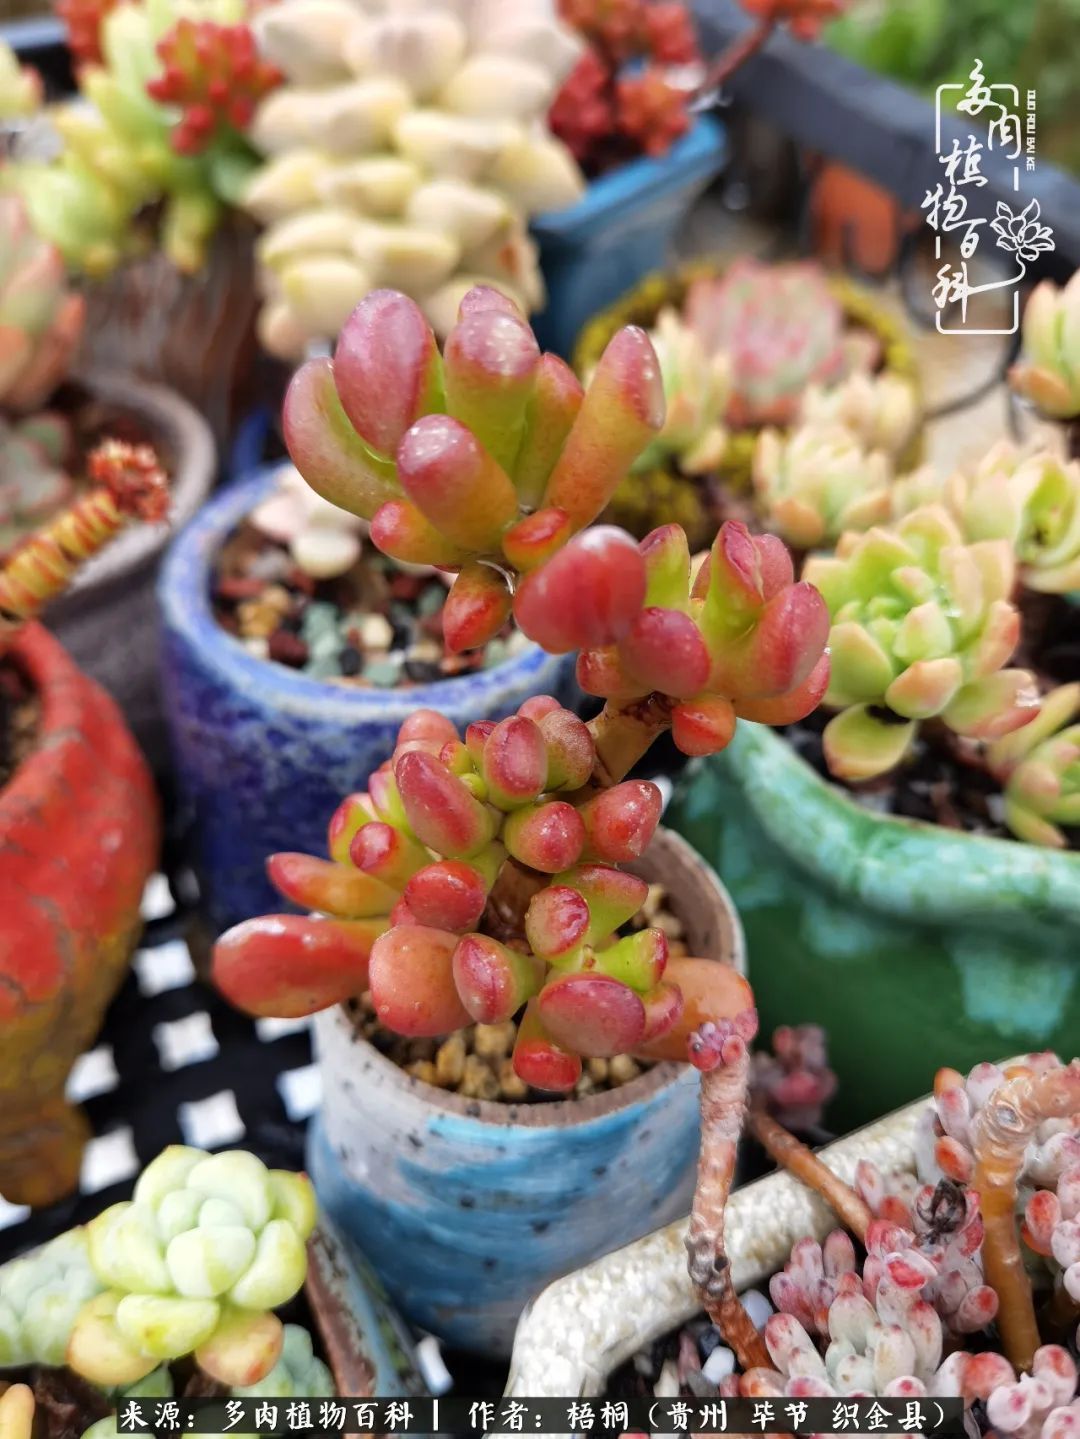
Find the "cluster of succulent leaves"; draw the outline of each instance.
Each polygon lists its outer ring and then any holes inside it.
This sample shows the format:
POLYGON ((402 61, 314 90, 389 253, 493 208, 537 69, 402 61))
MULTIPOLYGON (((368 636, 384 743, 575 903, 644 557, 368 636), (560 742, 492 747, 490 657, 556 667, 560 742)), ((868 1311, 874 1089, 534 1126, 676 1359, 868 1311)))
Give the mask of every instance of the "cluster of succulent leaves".
MULTIPOLYGON (((247 0, 137 0, 107 9, 93 39, 101 57, 84 63, 77 74, 81 97, 49 112, 60 142, 59 153, 51 159, 17 158, 0 172, 0 187, 22 194, 38 232, 56 245, 72 269, 99 277, 156 241, 180 270, 197 270, 227 205, 235 202, 256 159, 243 135, 258 98, 277 76, 255 53, 247 23, 247 0), (152 231, 143 224, 143 216, 152 216, 152 231)), ((92 49, 85 35, 79 43, 92 49)))
POLYGON ((613 337, 586 389, 559 358, 542 354, 522 313, 499 292, 479 286, 466 296, 442 354, 416 303, 393 291, 368 295, 344 325, 333 358, 310 360, 294 377, 283 410, 287 442, 298 471, 326 499, 368 519, 373 543, 392 558, 457 571, 444 608, 444 636, 451 649, 482 646, 513 614, 520 628, 550 653, 578 652, 578 681, 607 704, 590 727, 548 697, 528 701, 516 716, 457 734, 445 719, 421 711, 403 726, 393 758, 371 777, 368 794, 347 798, 330 827, 331 860, 275 855, 269 872, 288 899, 333 920, 276 916, 237 927, 216 946, 215 979, 234 1002, 257 1013, 307 1014, 370 989, 380 1021, 401 1033, 440 1034, 469 1022, 509 1020, 528 1002, 514 1061, 519 1076, 539 1088, 572 1088, 583 1056, 598 1057, 670 1043, 685 1058, 686 1023, 700 1021, 702 1007, 666 976, 667 947, 659 930, 616 938, 644 900, 644 883, 614 867, 641 857, 659 818, 659 792, 647 782, 620 781, 656 736, 668 727, 685 754, 712 754, 730 742, 738 716, 776 724, 808 714, 828 683, 827 611, 813 586, 795 582, 791 558, 781 542, 729 522, 696 569, 683 531, 669 524, 639 543, 612 526, 589 527, 638 456, 662 429, 666 412, 659 365, 646 333, 631 326, 613 337))
POLYGON ((267 1168, 249 1152, 230 1151, 212 1155, 193 1147, 171 1146, 141 1173, 132 1200, 114 1204, 87 1224, 0 1269, 0 1368, 64 1364, 91 1382, 113 1392, 145 1382, 165 1364, 192 1354, 203 1371, 226 1386, 257 1393, 283 1359, 291 1372, 305 1357, 304 1342, 293 1341, 291 1357, 284 1352, 285 1331, 273 1310, 294 1297, 306 1275, 306 1240, 317 1218, 314 1192, 305 1176, 267 1168))

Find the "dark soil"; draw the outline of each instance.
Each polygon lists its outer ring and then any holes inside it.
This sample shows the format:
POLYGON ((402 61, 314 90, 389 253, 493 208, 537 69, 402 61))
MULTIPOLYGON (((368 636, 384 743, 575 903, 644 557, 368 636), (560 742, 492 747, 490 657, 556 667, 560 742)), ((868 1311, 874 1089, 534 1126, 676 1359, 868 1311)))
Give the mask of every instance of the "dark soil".
POLYGON ((24 676, 12 664, 0 665, 0 791, 4 787, 36 745, 40 725, 41 707, 39 697, 30 688, 24 676))

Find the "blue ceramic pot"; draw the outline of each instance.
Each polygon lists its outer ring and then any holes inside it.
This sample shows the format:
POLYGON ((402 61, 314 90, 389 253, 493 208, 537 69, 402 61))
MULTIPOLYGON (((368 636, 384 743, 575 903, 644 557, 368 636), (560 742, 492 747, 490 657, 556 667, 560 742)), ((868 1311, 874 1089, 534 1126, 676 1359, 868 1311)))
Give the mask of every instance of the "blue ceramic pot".
POLYGON ((179 786, 193 813, 195 858, 201 881, 204 916, 215 933, 247 917, 283 907, 263 872, 266 856, 281 849, 325 854, 326 824, 343 795, 364 788, 369 774, 391 754, 400 724, 418 708, 437 708, 461 729, 474 720, 511 714, 528 696, 548 692, 572 701, 572 657, 550 657, 534 645, 499 666, 430 685, 398 690, 355 689, 332 685, 254 656, 215 622, 210 602, 211 568, 223 541, 274 485, 274 468, 267 467, 217 494, 173 544, 163 567, 158 590, 163 620, 163 681, 179 786))
POLYGON ((722 167, 727 149, 724 128, 710 116, 700 116, 690 130, 663 157, 641 157, 591 182, 581 200, 573 206, 536 217, 530 226, 540 248, 540 259, 548 295, 546 306, 532 321, 540 346, 569 358, 580 328, 596 312, 634 286, 645 274, 665 267, 676 231, 693 201, 722 167))
MULTIPOLYGON (((697 1074, 688 1065, 660 1064, 618 1089, 567 1101, 520 1105, 470 1099, 435 1088, 406 1073, 359 1036, 349 1012, 340 1007, 317 1016, 315 1034, 322 1069, 323 1109, 309 1130, 307 1165, 324 1212, 365 1252, 405 1317, 453 1344, 495 1357, 510 1353, 516 1321, 526 1303, 554 1278, 687 1212, 693 1188, 699 1135, 697 1074)), ((715 875, 679 837, 660 829, 644 859, 628 867, 663 885, 693 953, 743 968, 741 930, 734 909, 715 875)))

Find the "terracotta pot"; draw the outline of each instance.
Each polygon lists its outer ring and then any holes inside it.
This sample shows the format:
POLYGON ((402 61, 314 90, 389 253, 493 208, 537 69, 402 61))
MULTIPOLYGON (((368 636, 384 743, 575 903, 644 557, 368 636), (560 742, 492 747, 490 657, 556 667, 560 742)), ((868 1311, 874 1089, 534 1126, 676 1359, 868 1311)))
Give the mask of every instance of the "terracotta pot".
POLYGON ((826 162, 820 167, 811 184, 809 211, 811 238, 814 253, 829 265, 845 268, 854 267, 865 275, 884 276, 889 274, 898 261, 904 229, 912 224, 892 194, 851 169, 833 162, 826 162))
MULTIPOLYGON (((610 1254, 550 1286, 522 1315, 515 1340, 506 1395, 518 1397, 596 1396, 603 1392, 608 1376, 639 1349, 698 1315, 701 1307, 688 1276, 685 1243, 688 1222, 684 1219, 610 1254)), ((795 1240, 809 1236, 821 1241, 838 1224, 834 1212, 821 1197, 785 1172, 778 1172, 737 1190, 728 1201, 725 1216, 725 1244, 736 1291, 763 1283, 785 1263, 795 1240)), ((859 1159, 871 1160, 884 1171, 915 1171, 914 1140, 916 1120, 928 1103, 925 1098, 862 1129, 820 1151, 820 1158, 849 1184, 859 1159)))
POLYGON ((171 390, 138 382, 127 375, 112 373, 87 375, 83 381, 93 397, 121 419, 131 417, 157 448, 170 476, 170 511, 168 524, 132 526, 79 571, 69 590, 49 607, 44 622, 58 636, 77 664, 116 699, 145 753, 157 770, 168 763, 168 741, 159 680, 159 617, 154 591, 159 563, 170 538, 191 519, 209 494, 215 476, 216 460, 213 440, 202 416, 171 390))
POLYGON ((66 1103, 63 1089, 74 1060, 92 1041, 129 960, 141 927, 140 902, 145 882, 153 870, 160 840, 155 791, 147 768, 113 701, 76 666, 57 641, 38 625, 28 625, 10 647, 7 660, 19 666, 42 700, 41 729, 36 747, 0 793, 0 1125, 0 1193, 10 1202, 44 1206, 75 1187, 88 1126, 81 1113, 66 1103))
MULTIPOLYGON (((553 1277, 687 1209, 692 1190, 699 1134, 697 1074, 687 1065, 661 1064, 614 1091, 577 1100, 521 1105, 471 1100, 436 1089, 409 1075, 357 1035, 350 1017, 340 1008, 317 1016, 316 1037, 323 1070, 323 1110, 309 1132, 308 1166, 324 1210, 361 1246, 407 1318, 453 1343, 494 1356, 508 1353, 515 1321, 528 1299, 553 1277)), ((737 916, 716 876, 683 841, 661 829, 641 863, 627 867, 663 884, 686 929, 690 952, 743 968, 742 936, 737 916)))

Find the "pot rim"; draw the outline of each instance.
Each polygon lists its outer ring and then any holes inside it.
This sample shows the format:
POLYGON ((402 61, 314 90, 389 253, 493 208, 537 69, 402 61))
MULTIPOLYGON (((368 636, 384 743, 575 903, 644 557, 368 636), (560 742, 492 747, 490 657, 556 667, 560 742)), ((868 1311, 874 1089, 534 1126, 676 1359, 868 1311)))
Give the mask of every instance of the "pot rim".
MULTIPOLYGON (((643 1346, 699 1313, 702 1308, 687 1274, 685 1248, 688 1219, 682 1219, 609 1254, 549 1285, 523 1312, 515 1334, 506 1397, 598 1396, 611 1372, 643 1346)), ((839 1222, 829 1204, 783 1169, 733 1191, 725 1209, 725 1238, 733 1283, 738 1291, 763 1282, 782 1266, 795 1239, 809 1236, 821 1242, 839 1222)), ((930 1099, 928 1095, 818 1150, 819 1155, 844 1181, 852 1182, 859 1159, 869 1159, 887 1170, 914 1170, 916 1121, 930 1099)))
POLYGON ((763 829, 793 863, 833 893, 854 893, 865 906, 898 917, 930 922, 978 915, 984 921, 1022 911, 1080 927, 1080 853, 1055 851, 1016 840, 966 833, 902 816, 876 812, 859 804, 846 789, 821 777, 782 736, 761 725, 740 721, 734 739, 724 754, 705 762, 720 765, 735 779, 763 829))
POLYGON ((47 608, 50 624, 85 608, 89 595, 126 581, 132 573, 159 557, 173 534, 194 515, 210 488, 216 469, 216 453, 209 427, 199 413, 175 391, 118 372, 104 371, 96 374, 76 374, 72 378, 85 386, 93 398, 146 424, 151 440, 163 442, 173 454, 175 468, 170 477, 170 512, 165 523, 129 526, 102 552, 79 569, 68 591, 47 608))
MULTIPOLYGON (((89 686, 94 686, 96 700, 107 698, 78 667, 58 640, 38 621, 30 621, 21 628, 2 657, 17 668, 29 682, 40 700, 41 712, 36 743, 0 789, 0 834, 9 811, 16 809, 21 816, 23 803, 48 774, 54 771, 68 735, 81 729, 87 712, 89 686)), ((121 724, 120 715, 116 714, 116 723, 121 724)))
MULTIPOLYGON (((513 1103, 469 1098, 440 1089, 407 1073, 368 1041, 357 1034, 343 1004, 318 1015, 319 1023, 335 1026, 343 1040, 363 1052, 368 1062, 394 1086, 407 1088, 433 1110, 450 1117, 503 1128, 570 1128, 595 1122, 631 1104, 645 1100, 672 1084, 696 1082, 696 1071, 689 1065, 664 1060, 620 1087, 577 1099, 561 1099, 531 1103, 513 1103)), ((660 826, 639 866, 645 867, 654 844, 666 849, 695 870, 700 881, 714 886, 719 907, 727 922, 732 967, 741 975, 746 975, 745 943, 737 910, 721 880, 714 871, 679 834, 660 826)))
POLYGON ((475 707, 478 695, 491 690, 493 702, 510 674, 542 674, 555 686, 566 656, 550 656, 531 641, 522 651, 492 668, 405 689, 366 689, 335 685, 250 654, 239 640, 221 627, 213 615, 210 592, 210 569, 226 537, 270 490, 276 473, 288 462, 280 460, 229 483, 210 499, 168 548, 158 582, 158 597, 165 625, 197 651, 202 663, 215 669, 227 685, 271 697, 278 708, 305 716, 317 711, 322 720, 344 726, 377 714, 382 719, 397 713, 402 720, 419 708, 430 708, 453 714, 455 702, 475 707))

